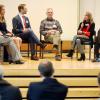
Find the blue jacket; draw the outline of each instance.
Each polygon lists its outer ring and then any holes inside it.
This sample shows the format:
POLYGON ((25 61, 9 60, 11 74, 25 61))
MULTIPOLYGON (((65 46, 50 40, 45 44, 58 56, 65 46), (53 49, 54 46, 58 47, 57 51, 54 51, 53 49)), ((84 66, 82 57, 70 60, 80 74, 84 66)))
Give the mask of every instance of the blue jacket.
POLYGON ((2 79, 0 79, 0 100, 22 100, 22 97, 19 89, 18 88, 13 86, 6 81, 2 79))
MULTIPOLYGON (((13 30, 12 30, 15 35, 22 33, 23 33, 23 27, 21 19, 19 15, 15 16, 12 20, 12 22, 13 30)), ((26 28, 31 28, 30 23, 28 17, 25 16, 26 28)))
POLYGON ((60 83, 55 79, 49 78, 44 79, 42 82, 32 83, 30 84, 28 92, 27 97, 28 100, 64 100, 68 92, 68 87, 60 83))

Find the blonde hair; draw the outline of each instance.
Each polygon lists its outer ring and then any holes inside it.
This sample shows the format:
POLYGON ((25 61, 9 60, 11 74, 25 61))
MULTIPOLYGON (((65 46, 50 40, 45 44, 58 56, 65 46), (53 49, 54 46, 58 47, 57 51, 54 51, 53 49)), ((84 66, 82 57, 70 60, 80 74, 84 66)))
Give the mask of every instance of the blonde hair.
POLYGON ((1 14, 2 10, 2 8, 5 6, 0 4, 0 22, 5 22, 5 20, 4 15, 1 14))
POLYGON ((88 17, 90 21, 90 23, 91 23, 95 22, 93 20, 92 14, 90 12, 86 12, 85 16, 89 16, 88 17))

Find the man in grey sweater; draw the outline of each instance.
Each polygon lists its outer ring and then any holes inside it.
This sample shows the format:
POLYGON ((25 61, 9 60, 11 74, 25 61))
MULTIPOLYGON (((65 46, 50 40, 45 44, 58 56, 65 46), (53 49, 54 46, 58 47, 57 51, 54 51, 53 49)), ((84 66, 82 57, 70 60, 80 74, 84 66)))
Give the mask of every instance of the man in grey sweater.
POLYGON ((60 49, 60 44, 61 40, 60 35, 62 34, 62 30, 61 26, 59 22, 53 18, 53 9, 52 8, 48 8, 46 14, 47 14, 47 18, 41 21, 40 30, 40 35, 41 33, 44 37, 45 41, 53 43, 53 49, 56 50, 56 54, 55 58, 58 62, 59 61, 61 60, 60 49))

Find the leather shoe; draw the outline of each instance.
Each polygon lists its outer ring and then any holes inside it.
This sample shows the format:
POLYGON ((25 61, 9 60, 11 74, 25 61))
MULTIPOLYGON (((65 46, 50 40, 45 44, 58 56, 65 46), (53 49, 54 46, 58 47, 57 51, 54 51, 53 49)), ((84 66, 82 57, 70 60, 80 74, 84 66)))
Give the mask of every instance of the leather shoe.
POLYGON ((37 60, 38 62, 39 58, 38 57, 33 55, 32 57, 31 55, 31 60, 37 60))
POLYGON ((98 59, 93 59, 92 62, 100 62, 100 58, 96 58, 98 59))
POLYGON ((17 61, 13 62, 16 64, 23 64, 25 63, 19 60, 17 61))
POLYGON ((61 61, 61 56, 60 55, 56 55, 55 58, 56 61, 61 61))

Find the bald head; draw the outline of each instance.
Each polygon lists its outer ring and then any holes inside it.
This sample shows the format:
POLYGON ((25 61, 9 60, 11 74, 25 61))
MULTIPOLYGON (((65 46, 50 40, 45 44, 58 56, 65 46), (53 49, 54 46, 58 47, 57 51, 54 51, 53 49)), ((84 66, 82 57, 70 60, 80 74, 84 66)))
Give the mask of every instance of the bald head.
POLYGON ((47 15, 48 20, 49 19, 53 18, 53 9, 52 8, 48 8, 46 13, 47 15))
POLYGON ((43 61, 45 62, 41 62, 38 67, 38 69, 41 75, 45 77, 51 77, 53 75, 54 71, 52 62, 48 61, 43 61))
POLYGON ((0 80, 3 76, 4 72, 2 67, 0 65, 0 80))

